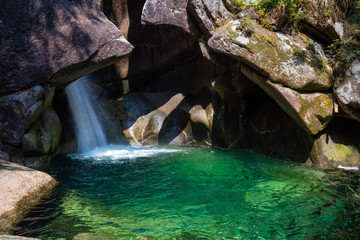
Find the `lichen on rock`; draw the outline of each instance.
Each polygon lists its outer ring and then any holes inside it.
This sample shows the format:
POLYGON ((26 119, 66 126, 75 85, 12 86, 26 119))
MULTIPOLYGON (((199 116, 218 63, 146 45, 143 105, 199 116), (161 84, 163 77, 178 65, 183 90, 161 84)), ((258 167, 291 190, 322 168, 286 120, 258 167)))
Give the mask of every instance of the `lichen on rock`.
POLYGON ((242 73, 264 90, 267 94, 275 100, 283 110, 289 114, 303 129, 312 135, 315 135, 322 131, 329 123, 334 115, 333 106, 333 98, 331 95, 323 93, 301 93, 297 91, 272 82, 245 65, 241 66, 242 73))
POLYGON ((241 20, 231 21, 217 31, 209 41, 209 45, 213 50, 230 56, 236 58, 250 66, 273 82, 278 83, 296 90, 305 91, 323 91, 329 89, 333 84, 332 73, 332 69, 326 62, 326 58, 321 46, 317 43, 304 35, 298 35, 292 36, 281 33, 274 33, 262 27, 252 20, 241 20))

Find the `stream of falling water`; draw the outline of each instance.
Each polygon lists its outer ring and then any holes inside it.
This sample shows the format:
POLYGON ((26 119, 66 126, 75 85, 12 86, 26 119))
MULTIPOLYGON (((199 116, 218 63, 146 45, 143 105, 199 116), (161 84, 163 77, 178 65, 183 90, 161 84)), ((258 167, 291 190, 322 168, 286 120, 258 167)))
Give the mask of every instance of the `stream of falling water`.
POLYGON ((88 152, 98 147, 103 147, 107 145, 106 138, 97 114, 96 108, 100 107, 93 97, 95 96, 89 84, 90 76, 85 76, 80 78, 68 86, 65 90, 69 103, 74 120, 77 140, 78 144, 78 153, 83 153, 88 152))

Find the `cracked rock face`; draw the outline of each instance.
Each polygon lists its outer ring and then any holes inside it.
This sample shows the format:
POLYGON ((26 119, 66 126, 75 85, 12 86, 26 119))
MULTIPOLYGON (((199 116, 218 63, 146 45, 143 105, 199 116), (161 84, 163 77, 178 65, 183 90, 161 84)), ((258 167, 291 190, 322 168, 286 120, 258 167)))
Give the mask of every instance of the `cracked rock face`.
POLYGON ((96 1, 70 1, 62 0, 58 1, 52 0, 48 1, 42 0, 21 0, 17 1, 0 1, 0 7, 2 11, 0 29, 0 72, 1 80, 0 97, 44 82, 52 82, 57 85, 72 81, 84 75, 111 64, 115 62, 132 51, 132 45, 128 43, 121 33, 105 16, 101 11, 96 1))

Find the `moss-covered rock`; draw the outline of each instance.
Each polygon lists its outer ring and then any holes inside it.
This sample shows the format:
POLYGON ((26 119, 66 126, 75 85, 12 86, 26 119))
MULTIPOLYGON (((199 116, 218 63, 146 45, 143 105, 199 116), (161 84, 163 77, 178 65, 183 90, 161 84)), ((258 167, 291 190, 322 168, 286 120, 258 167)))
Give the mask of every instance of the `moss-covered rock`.
POLYGON ((42 155, 46 155, 50 152, 54 152, 59 144, 62 132, 61 123, 55 111, 49 106, 43 113, 39 121, 23 136, 22 141, 22 150, 25 152, 30 152, 42 155))
POLYGON ((360 142, 358 138, 360 134, 360 128, 351 120, 341 119, 333 122, 324 132, 324 133, 315 140, 310 156, 311 156, 311 160, 314 165, 323 167, 324 168, 335 168, 340 166, 347 167, 360 167, 360 142))
POLYGON ((248 147, 258 152, 275 157, 283 158, 302 163, 308 161, 313 144, 313 137, 303 129, 291 118, 273 101, 268 97, 264 99, 256 106, 249 110, 249 113, 247 121, 247 133, 248 147))
POLYGON ((256 70, 256 71, 270 79, 273 83, 278 83, 296 90, 321 91, 329 89, 333 84, 332 73, 332 69, 326 62, 326 58, 321 45, 302 34, 292 36, 285 34, 272 32, 260 26, 250 18, 243 18, 243 19, 229 22, 218 30, 208 42, 209 46, 215 51, 231 56, 238 59, 256 70))
POLYGON ((322 131, 328 124, 334 115, 333 104, 333 98, 331 94, 319 93, 301 93, 290 88, 285 87, 279 84, 274 83, 257 73, 245 65, 241 66, 242 73, 264 90, 269 96, 273 98, 286 113, 291 117, 305 130, 310 134, 315 135, 322 131))

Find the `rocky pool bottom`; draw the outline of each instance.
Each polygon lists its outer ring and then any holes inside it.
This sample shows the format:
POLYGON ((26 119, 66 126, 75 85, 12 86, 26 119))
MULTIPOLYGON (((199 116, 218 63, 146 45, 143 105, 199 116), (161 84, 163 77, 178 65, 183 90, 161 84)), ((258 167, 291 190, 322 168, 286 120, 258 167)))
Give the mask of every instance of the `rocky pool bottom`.
POLYGON ((79 233, 95 233, 107 239, 360 239, 360 197, 359 176, 358 172, 326 171, 307 167, 294 163, 262 156, 249 151, 235 151, 207 148, 154 147, 142 148, 112 146, 106 149, 98 149, 86 155, 71 155, 54 163, 48 172, 60 183, 52 195, 37 206, 17 228, 15 234, 43 239, 71 239, 79 233))

